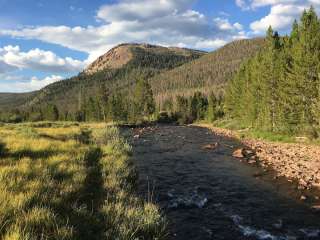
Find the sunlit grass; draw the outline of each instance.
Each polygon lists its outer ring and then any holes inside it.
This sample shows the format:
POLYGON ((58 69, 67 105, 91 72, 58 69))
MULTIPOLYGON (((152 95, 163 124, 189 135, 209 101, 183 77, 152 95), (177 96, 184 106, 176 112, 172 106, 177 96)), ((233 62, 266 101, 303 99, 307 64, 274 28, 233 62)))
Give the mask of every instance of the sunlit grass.
POLYGON ((121 137, 118 129, 104 124, 80 125, 76 123, 56 123, 45 122, 41 123, 28 123, 16 125, 0 125, 0 239, 10 240, 65 239, 117 239, 121 240, 140 239, 163 239, 165 235, 165 222, 158 207, 154 204, 142 201, 135 193, 137 174, 130 158, 131 146, 121 137))

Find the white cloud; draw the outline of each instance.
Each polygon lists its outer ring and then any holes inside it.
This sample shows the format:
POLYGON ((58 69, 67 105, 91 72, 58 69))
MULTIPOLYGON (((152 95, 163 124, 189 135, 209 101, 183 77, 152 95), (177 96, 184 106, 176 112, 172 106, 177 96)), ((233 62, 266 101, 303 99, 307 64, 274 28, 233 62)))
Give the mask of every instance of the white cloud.
POLYGON ((230 23, 228 20, 219 22, 210 20, 202 13, 192 10, 192 4, 196 1, 192 0, 123 0, 118 3, 105 5, 98 10, 96 17, 100 21, 100 26, 75 27, 61 26, 51 26, 29 27, 21 29, 14 29, 0 30, 0 35, 8 35, 14 37, 28 39, 35 39, 50 43, 57 44, 75 50, 85 52, 89 54, 88 62, 91 62, 111 48, 120 43, 127 42, 147 42, 167 46, 173 46, 182 45, 193 48, 202 42, 215 41, 222 39, 227 42, 230 41, 239 35, 242 28, 241 24, 237 23, 230 23))
POLYGON ((262 33, 266 32, 267 28, 270 26, 277 30, 285 30, 289 28, 292 24, 294 20, 298 18, 306 7, 307 6, 297 5, 289 5, 279 4, 271 7, 271 10, 269 14, 265 17, 257 21, 253 22, 250 26, 254 33, 262 33))
POLYGON ((249 10, 250 8, 250 4, 245 0, 236 0, 235 2, 237 6, 241 8, 243 10, 249 10))
POLYGON ((265 16, 260 19, 255 21, 250 24, 250 27, 254 34, 264 34, 269 26, 272 26, 275 30, 282 31, 288 31, 292 24, 295 19, 299 19, 304 9, 308 9, 312 4, 320 14, 320 0, 236 0, 236 4, 241 8, 245 10, 254 10, 258 8, 265 7, 270 7, 270 11, 268 15, 265 16))
POLYGON ((3 82, 0 82, 0 92, 28 92, 38 90, 52 83, 65 79, 61 76, 56 75, 52 75, 42 79, 38 79, 37 77, 33 77, 28 81, 27 82, 19 81, 18 80, 20 77, 16 77, 16 78, 12 76, 12 80, 16 80, 17 81, 11 82, 7 81, 3 82))
POLYGON ((196 48, 205 49, 213 49, 221 47, 225 45, 226 43, 227 45, 227 41, 221 39, 217 39, 215 40, 206 40, 197 42, 195 46, 196 48))
POLYGON ((286 4, 290 4, 299 2, 299 0, 253 0, 251 4, 252 8, 257 8, 271 5, 286 4))
MULTIPOLYGON (((243 10, 251 10, 262 7, 275 5, 280 4, 296 3, 300 1, 300 2, 304 0, 235 0, 236 5, 242 9, 243 10)), ((308 0, 311 1, 320 1, 318 0, 308 0)))
POLYGON ((237 22, 238 23, 231 24, 228 19, 220 18, 215 18, 214 21, 216 25, 220 30, 233 31, 242 30, 243 28, 243 26, 241 24, 237 22))
POLYGON ((0 72, 10 71, 15 69, 27 69, 36 70, 44 72, 58 73, 69 72, 79 72, 85 67, 85 63, 81 61, 73 59, 69 57, 63 58, 59 57, 51 51, 45 51, 38 49, 33 49, 27 52, 22 52, 19 46, 14 46, 8 45, 0 49, 0 72))
MULTIPOLYGON (((114 4, 108 4, 100 7, 95 17, 99 26, 78 26, 74 27, 64 26, 40 26, 16 28, 0 28, 0 35, 32 40, 39 40, 47 43, 56 44, 70 49, 88 53, 88 59, 84 62, 78 61, 71 58, 62 58, 52 52, 34 49, 23 53, 19 47, 9 46, 0 49, 0 72, 8 72, 14 69, 32 69, 56 74, 60 73, 80 71, 85 65, 90 63, 116 45, 125 42, 149 43, 167 46, 176 46, 194 48, 216 49, 235 39, 247 38, 242 25, 236 22, 229 22, 227 14, 223 14, 223 18, 210 18, 198 11, 192 10, 192 5, 196 0, 121 0, 114 4)), ((33 90, 50 83, 51 79, 35 79, 22 83, 13 80, 10 86, 18 91, 33 90)), ((74 6, 70 6, 71 12, 78 9, 74 6)), ((3 83, 0 88, 4 88, 3 83)))
POLYGON ((97 17, 107 22, 122 21, 148 20, 165 16, 185 11, 190 7, 194 0, 150 0, 146 1, 144 0, 126 0, 117 4, 105 5, 100 8, 98 12, 97 17))

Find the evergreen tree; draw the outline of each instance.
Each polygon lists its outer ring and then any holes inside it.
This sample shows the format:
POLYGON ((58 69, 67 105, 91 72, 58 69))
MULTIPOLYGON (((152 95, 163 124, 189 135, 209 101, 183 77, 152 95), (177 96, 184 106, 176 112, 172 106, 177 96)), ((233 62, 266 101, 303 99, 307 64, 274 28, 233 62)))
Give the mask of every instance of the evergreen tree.
POLYGON ((150 85, 147 80, 143 79, 139 79, 141 80, 138 80, 135 87, 134 96, 134 115, 139 118, 142 117, 150 117, 155 111, 155 102, 153 97, 153 93, 150 85))
POLYGON ((292 31, 289 37, 281 37, 270 27, 267 32, 266 47, 258 54, 241 67, 241 68, 234 78, 228 85, 226 92, 226 97, 225 108, 229 117, 235 119, 244 126, 273 131, 287 132, 310 131, 315 132, 316 129, 320 127, 320 78, 319 74, 320 54, 320 23, 312 6, 309 11, 304 11, 300 22, 295 21, 292 27, 292 31))

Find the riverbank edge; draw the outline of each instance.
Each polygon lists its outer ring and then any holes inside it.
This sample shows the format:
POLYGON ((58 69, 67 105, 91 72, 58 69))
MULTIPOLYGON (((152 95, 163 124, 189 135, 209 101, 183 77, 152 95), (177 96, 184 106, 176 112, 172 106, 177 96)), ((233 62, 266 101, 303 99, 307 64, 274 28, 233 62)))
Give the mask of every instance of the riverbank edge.
POLYGON ((215 134, 219 136, 235 139, 241 142, 245 148, 251 149, 258 160, 260 166, 266 169, 270 168, 274 170, 278 177, 285 177, 290 182, 297 181, 299 189, 314 189, 318 191, 320 190, 320 146, 305 144, 307 143, 289 143, 271 142, 264 140, 248 138, 241 139, 236 131, 216 127, 210 124, 194 124, 193 126, 203 127, 211 130, 215 134))

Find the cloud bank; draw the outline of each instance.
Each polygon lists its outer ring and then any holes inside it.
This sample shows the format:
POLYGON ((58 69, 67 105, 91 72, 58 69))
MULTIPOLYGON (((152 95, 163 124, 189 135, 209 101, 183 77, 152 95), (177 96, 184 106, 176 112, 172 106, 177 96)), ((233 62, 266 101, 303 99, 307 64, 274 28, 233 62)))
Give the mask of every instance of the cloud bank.
POLYGON ((199 12, 192 10, 192 4, 196 1, 192 0, 123 0, 118 3, 105 5, 100 7, 95 17, 100 24, 99 26, 89 26, 85 27, 79 26, 73 28, 66 26, 50 26, 30 27, 19 29, 10 29, 0 30, 0 35, 4 35, 19 38, 40 40, 49 43, 57 44, 75 50, 85 52, 89 54, 88 62, 91 62, 117 44, 125 42, 147 42, 167 46, 178 46, 204 48, 214 49, 223 45, 227 42, 232 40, 246 37, 243 31, 240 23, 229 23, 229 19, 211 19, 199 12))

